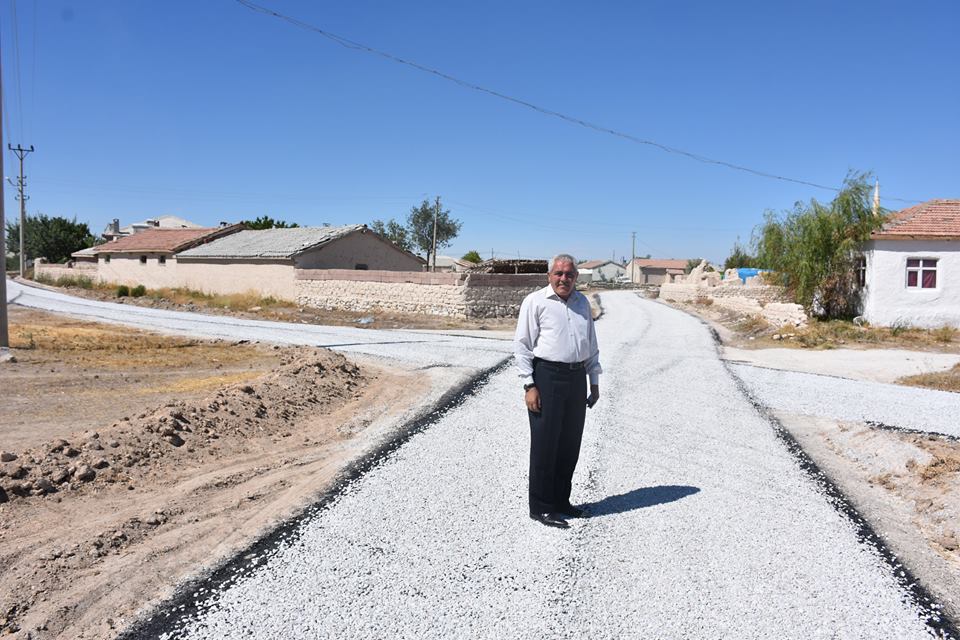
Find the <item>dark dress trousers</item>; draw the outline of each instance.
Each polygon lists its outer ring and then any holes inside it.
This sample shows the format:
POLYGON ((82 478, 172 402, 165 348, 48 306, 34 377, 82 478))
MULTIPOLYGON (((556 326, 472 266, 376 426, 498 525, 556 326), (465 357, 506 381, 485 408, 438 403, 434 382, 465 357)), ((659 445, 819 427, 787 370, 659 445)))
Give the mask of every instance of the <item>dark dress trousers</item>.
POLYGON ((541 413, 528 412, 531 435, 529 479, 529 507, 531 513, 546 513, 560 511, 570 504, 572 478, 578 461, 585 418, 587 390, 587 375, 582 363, 573 364, 552 362, 533 358, 533 377, 540 395, 541 413))

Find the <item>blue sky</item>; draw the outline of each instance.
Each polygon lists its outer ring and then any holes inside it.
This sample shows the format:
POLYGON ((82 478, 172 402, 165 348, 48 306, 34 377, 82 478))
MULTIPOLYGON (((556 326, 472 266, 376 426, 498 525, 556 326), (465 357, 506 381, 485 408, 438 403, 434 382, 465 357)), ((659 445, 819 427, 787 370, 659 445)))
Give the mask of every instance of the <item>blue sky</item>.
MULTIPOLYGON (((350 49, 230 0, 112 1, 0 0, 4 95, 4 141, 37 147, 27 160, 29 211, 77 218, 98 232, 113 217, 125 222, 172 213, 205 224, 269 215, 305 225, 358 223, 405 216, 411 207, 438 194, 464 229, 445 253, 541 257, 565 250, 585 259, 631 255, 630 233, 636 231, 638 256, 724 259, 737 237, 746 241, 766 209, 789 209, 797 200, 830 199, 831 192, 702 163, 571 124, 370 54, 350 49)), ((421 2, 256 0, 260 4, 319 28, 511 96, 631 135, 754 169, 824 185, 839 185, 849 169, 873 171, 880 179, 884 206, 898 209, 908 205, 886 199, 960 198, 960 37, 960 4, 951 1, 881 2, 605 2, 427 1, 421 2)), ((19 210, 8 185, 4 196, 8 219, 19 210)), ((16 157, 5 151, 4 175, 16 175, 16 157)))

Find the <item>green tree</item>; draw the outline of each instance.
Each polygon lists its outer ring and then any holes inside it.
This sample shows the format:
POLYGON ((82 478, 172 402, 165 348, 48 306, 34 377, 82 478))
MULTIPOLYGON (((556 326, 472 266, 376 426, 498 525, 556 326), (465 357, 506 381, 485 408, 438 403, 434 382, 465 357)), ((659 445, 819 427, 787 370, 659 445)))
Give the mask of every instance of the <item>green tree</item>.
POLYGON ((269 216, 265 215, 258 217, 254 220, 241 221, 248 229, 259 230, 275 228, 297 228, 300 226, 296 223, 288 223, 282 220, 275 220, 269 216))
MULTIPOLYGON (((425 199, 420 206, 412 208, 407 220, 407 226, 413 247, 419 249, 425 256, 429 265, 431 256, 431 249, 433 245, 435 206, 425 199)), ((451 218, 449 210, 443 210, 442 206, 437 218, 436 246, 437 250, 450 245, 459 232, 462 225, 460 221, 451 218)))
POLYGON ((393 219, 391 219, 385 223, 379 219, 371 222, 370 227, 375 233, 388 240, 402 249, 409 252, 413 249, 408 229, 393 219))
POLYGON ((467 261, 479 264, 484 261, 477 250, 471 250, 464 254, 461 259, 467 261))
MULTIPOLYGON (((34 216, 27 216, 25 220, 24 233, 25 256, 30 259, 41 257, 51 262, 65 262, 73 252, 92 246, 96 240, 90 231, 87 223, 78 223, 75 218, 71 220, 57 216, 52 217, 39 213, 34 216)), ((19 240, 20 228, 19 221, 6 223, 6 247, 8 252, 19 253, 19 240)))
POLYGON ((738 238, 735 242, 731 253, 726 259, 724 263, 723 270, 734 268, 746 268, 758 266, 755 258, 749 254, 741 244, 738 238))
POLYGON ((792 210, 778 214, 767 211, 764 222, 754 230, 754 242, 758 263, 777 272, 783 284, 798 302, 816 314, 828 317, 848 317, 858 313, 860 303, 855 266, 864 242, 886 221, 886 215, 874 215, 871 204, 870 174, 850 172, 836 197, 827 205, 813 199, 806 205, 798 202, 792 210))
POLYGON ((685 267, 685 273, 688 274, 702 262, 702 258, 691 258, 690 260, 689 258, 685 267))

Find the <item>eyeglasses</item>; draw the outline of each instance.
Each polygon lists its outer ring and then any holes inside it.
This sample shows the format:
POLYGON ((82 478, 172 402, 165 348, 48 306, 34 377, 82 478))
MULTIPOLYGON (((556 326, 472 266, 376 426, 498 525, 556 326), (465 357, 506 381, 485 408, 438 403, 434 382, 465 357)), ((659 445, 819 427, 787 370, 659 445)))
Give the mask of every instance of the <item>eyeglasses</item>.
POLYGON ((565 277, 569 279, 573 279, 577 277, 578 273, 575 271, 553 271, 552 275, 559 278, 561 277, 565 277))

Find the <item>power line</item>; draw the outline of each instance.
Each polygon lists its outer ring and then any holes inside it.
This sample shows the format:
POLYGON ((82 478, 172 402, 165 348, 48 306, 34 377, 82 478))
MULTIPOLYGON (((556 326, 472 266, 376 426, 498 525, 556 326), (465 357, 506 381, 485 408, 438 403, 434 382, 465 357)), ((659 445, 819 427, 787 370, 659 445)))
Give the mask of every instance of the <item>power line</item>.
MULTIPOLYGON (((277 18, 299 28, 316 33, 348 49, 363 51, 435 76, 471 90, 478 91, 552 117, 598 132, 603 133, 642 145, 651 146, 665 152, 682 156, 702 163, 716 165, 762 177, 838 192, 842 189, 803 180, 779 175, 730 162, 701 155, 590 122, 586 120, 544 107, 456 77, 438 70, 332 33, 316 26, 254 3, 249 0, 235 0, 240 4, 254 11, 277 18)), ((896 198, 888 196, 884 199, 908 203, 917 203, 921 200, 896 198)))

